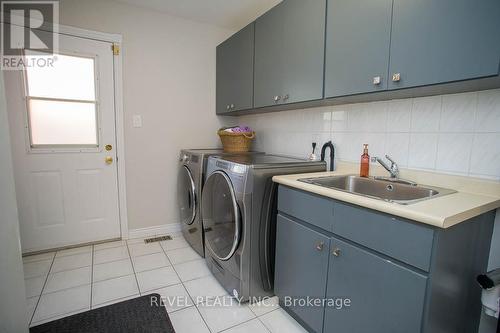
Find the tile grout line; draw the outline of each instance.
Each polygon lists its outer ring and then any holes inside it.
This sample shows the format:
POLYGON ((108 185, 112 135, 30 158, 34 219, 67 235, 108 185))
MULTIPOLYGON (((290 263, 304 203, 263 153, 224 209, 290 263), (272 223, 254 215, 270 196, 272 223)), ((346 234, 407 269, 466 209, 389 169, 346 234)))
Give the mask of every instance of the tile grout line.
MULTIPOLYGON (((171 262, 169 265, 158 267, 147 269, 139 272, 135 270, 135 267, 132 262, 133 273, 131 274, 126 274, 109 278, 103 279, 98 281, 94 281, 93 283, 97 283, 114 279, 121 278, 127 276, 136 275, 139 273, 147 272, 167 267, 173 267, 173 265, 171 262)), ((134 257, 131 256, 129 252, 129 258, 118 259, 97 264, 94 265, 104 265, 117 262, 120 261, 132 260, 132 258, 138 258, 150 255, 157 254, 163 254, 167 256, 162 247, 160 246, 162 249, 160 252, 156 252, 134 257)), ((194 260, 189 260, 191 261, 187 261, 185 262, 196 261, 194 260)), ((164 287, 168 287, 173 285, 168 285, 170 286, 164 286, 164 287)), ((87 267, 89 266, 83 266, 85 267, 80 267, 82 268, 87 267)), ((190 280, 187 281, 189 281, 196 280, 194 279, 190 280)), ((164 288, 162 287, 160 288, 155 288, 158 289, 164 288)), ((77 269, 81 269, 79 268, 75 268, 75 270, 77 269)), ((180 284, 181 282, 177 283, 175 284, 180 284)), ((64 289, 68 289, 70 288, 66 288, 64 289)))
POLYGON ((66 291, 72 289, 79 288, 85 286, 91 286, 91 284, 89 283, 83 283, 85 284, 75 285, 77 286, 68 287, 61 289, 60 289, 53 291, 42 294, 43 295, 49 295, 60 292, 66 291))
POLYGON ((281 306, 279 306, 275 309, 271 310, 268 312, 259 316, 257 316, 257 318, 262 324, 265 328, 267 330, 270 332, 272 332, 272 331, 261 318, 262 317, 271 313, 280 309, 281 309, 281 306))
POLYGON ((92 245, 91 252, 91 271, 90 296, 90 301, 89 308, 91 309, 93 308, 93 304, 92 300, 93 296, 93 285, 94 281, 93 280, 94 262, 94 245, 92 245))
POLYGON ((127 296, 118 298, 116 299, 109 300, 95 305, 95 309, 98 308, 119 303, 123 301, 130 300, 142 296, 139 294, 134 294, 127 296))
POLYGON ((467 172, 467 176, 471 177, 470 176, 472 167, 472 157, 474 149, 474 143, 476 139, 478 131, 477 130, 477 125, 479 109, 479 101, 480 97, 478 92, 476 95, 475 107, 474 114, 473 128, 472 141, 469 151, 468 167, 467 172))
MULTIPOLYGON (((213 333, 206 321, 204 317, 202 315, 196 304, 187 290, 185 284, 184 286, 184 282, 180 277, 173 264, 172 263, 172 268, 177 276, 181 284, 186 292, 188 296, 191 300, 194 306, 200 317, 204 323, 206 328, 211 332, 213 333)), ((160 246, 167 257, 170 262, 170 259, 167 254, 167 252, 160 243, 160 246)), ((185 307, 188 308, 190 307, 185 307)))
MULTIPOLYGON (((29 321, 29 325, 32 323, 34 316, 39 304, 40 300, 43 295, 51 294, 75 288, 84 286, 89 285, 91 289, 90 298, 90 309, 92 309, 92 298, 93 286, 95 282, 93 278, 94 264, 94 253, 101 250, 95 250, 93 245, 91 245, 90 253, 91 257, 91 264, 86 266, 78 267, 69 269, 65 269, 57 272, 52 273, 52 269, 55 261, 57 258, 61 258, 85 254, 85 252, 72 254, 59 257, 56 256, 59 251, 55 251, 51 259, 46 259, 45 261, 51 260, 50 265, 45 277, 44 285, 43 285, 39 295, 33 296, 34 297, 38 297, 37 302, 35 305, 34 309, 29 321), (85 268, 90 266, 91 270, 91 279, 90 284, 82 284, 80 285, 53 291, 49 293, 43 293, 44 289, 45 290, 48 279, 51 274, 56 274, 70 271, 85 268)), ((109 263, 128 259, 132 266, 133 272, 138 288, 139 296, 140 294, 140 290, 134 266, 132 262, 132 258, 129 247, 127 242, 123 245, 127 247, 128 258, 121 259, 100 263, 103 264, 107 264, 109 263)), ((162 253, 166 255, 165 251, 160 243, 160 251, 139 256, 137 257, 145 256, 158 253, 162 253)), ((159 268, 170 267, 168 266, 163 266, 157 268, 151 269, 146 271, 154 270, 159 268)), ((110 248, 102 249, 103 250, 120 247, 122 246, 115 246, 110 248)), ((185 287, 179 277, 180 283, 186 291, 185 287)), ((32 262, 39 262, 45 260, 38 260, 32 262)), ((102 280, 103 281, 110 280, 113 278, 102 280)), ((177 272, 174 270, 178 276, 177 272)), ((122 277, 128 275, 123 275, 122 277)), ((188 295, 191 299, 189 293, 188 295)), ((181 247, 180 249, 185 247, 181 247)))
MULTIPOLYGON (((222 333, 234 328, 239 327, 237 326, 243 325, 253 320, 258 319, 258 317, 256 316, 252 318, 231 326, 223 329, 224 330, 217 331, 217 333, 222 333)), ((255 315, 253 312, 251 313, 255 315)), ((266 329, 268 328, 264 326, 266 329)))
POLYGON ((43 318, 36 322, 36 326, 44 324, 49 322, 52 321, 65 318, 66 317, 72 316, 72 315, 88 311, 86 308, 83 308, 75 310, 69 312, 60 314, 52 315, 48 317, 43 318))
POLYGON ((131 264, 134 275, 134 276, 138 290, 139 295, 141 295, 141 292, 137 277, 137 272, 136 274, 135 268, 133 263, 132 258, 129 247, 128 241, 126 241, 126 246, 129 256, 130 264, 131 264))
MULTIPOLYGON (((69 255, 57 257, 56 258, 57 252, 55 252, 52 264, 51 265, 51 269, 54 262, 58 259, 70 257, 80 255, 86 254, 85 252, 69 255)), ((71 268, 69 269, 65 269, 55 272, 54 272, 50 274, 55 274, 69 271, 83 268, 92 266, 90 265, 83 265, 83 266, 71 268)), ((35 262, 39 262, 41 261, 37 261, 35 262)), ((91 253, 92 255, 92 250, 91 253)), ((42 261, 44 261, 43 259, 42 261)))
MULTIPOLYGON (((221 333, 226 332, 226 331, 239 326, 247 323, 253 320, 258 319, 262 324, 266 330, 270 333, 272 332, 265 324, 260 318, 260 317, 264 316, 281 308, 280 306, 265 313, 259 316, 255 312, 251 310, 250 305, 250 303, 247 303, 243 304, 239 303, 239 305, 247 307, 254 317, 231 326, 219 331, 214 332, 217 333, 221 333)), ((235 300, 236 301, 231 295, 227 294, 225 295, 220 296, 216 296, 213 298, 226 297, 230 297, 230 298, 235 300)), ((203 305, 207 302, 205 301, 206 302, 201 302, 194 305, 198 308, 198 305, 203 305)), ((178 309, 181 310, 183 309, 178 309)))
POLYGON ((160 249, 161 247, 162 251, 167 258, 171 264, 171 266, 172 268, 179 280, 181 285, 182 285, 184 289, 193 303, 194 306, 195 304, 191 296, 187 290, 183 282, 175 268, 173 263, 171 262, 169 257, 168 256, 167 252, 160 243, 160 249))
MULTIPOLYGON (((195 306, 203 321, 207 328, 211 332, 215 332, 208 325, 200 311, 198 307, 204 303, 195 304, 192 297, 186 289, 185 282, 200 280, 206 277, 206 276, 199 277, 185 281, 181 281, 180 277, 173 264, 170 265, 178 277, 180 282, 169 286, 178 285, 182 285, 187 295, 193 304, 179 309, 174 310, 170 312, 171 314, 191 307, 195 306)), ((252 313, 253 317, 247 320, 241 322, 235 325, 233 325, 217 332, 223 332, 235 327, 245 324, 255 319, 259 319, 259 321, 263 324, 265 329, 269 330, 265 324, 261 321, 259 316, 255 313, 246 305, 252 313)), ((92 298, 93 286, 95 282, 93 277, 94 267, 94 259, 95 249, 92 245, 91 252, 91 279, 90 283, 91 291, 91 310, 92 308, 92 298)), ((56 254, 54 254, 51 264, 47 273, 45 282, 31 318, 30 323, 31 324, 33 317, 43 292, 45 288, 53 265, 56 258, 56 254)), ((140 294, 140 290, 137 277, 137 273, 134 266, 132 262, 132 258, 128 242, 126 245, 129 256, 128 258, 132 265, 134 275, 139 292, 140 294)), ((150 255, 157 253, 161 253, 165 254, 167 258, 169 258, 166 249, 160 244, 161 251, 149 254, 141 255, 142 256, 150 255)), ((276 308, 262 315, 263 316, 280 308, 276 308)), ((194 260, 189 260, 178 264, 182 264, 187 262, 196 261, 194 260)), ((127 259, 119 259, 111 262, 121 261, 127 259)), ((71 269, 73 270, 80 269, 88 266, 71 269)), ((154 268, 146 271, 154 270, 158 268, 154 268)), ((220 297, 229 296, 227 295, 221 295, 220 297)), ((163 266, 159 268, 168 267, 170 266, 163 266)), ((58 292, 62 290, 58 290, 53 292, 58 292)), ((68 269, 63 271, 69 271, 68 269)), ((70 287, 65 289, 71 289, 70 287)), ((126 297, 120 299, 126 299, 126 297)), ((197 259, 202 260, 203 258, 197 259)))
POLYGON ((29 321, 28 326, 30 326, 32 322, 37 309, 41 299, 42 295, 47 283, 52 267, 54 263, 57 252, 57 251, 55 252, 48 270, 46 274, 45 280, 41 290, 36 304, 34 308, 33 313, 29 321))

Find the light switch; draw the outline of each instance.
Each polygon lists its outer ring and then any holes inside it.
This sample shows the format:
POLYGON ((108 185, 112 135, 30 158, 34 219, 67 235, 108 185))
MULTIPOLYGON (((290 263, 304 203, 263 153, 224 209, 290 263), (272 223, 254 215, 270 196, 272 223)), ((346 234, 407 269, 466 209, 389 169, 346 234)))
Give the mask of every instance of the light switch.
POLYGON ((138 128, 142 127, 142 116, 140 115, 133 115, 133 126, 134 128, 138 128))

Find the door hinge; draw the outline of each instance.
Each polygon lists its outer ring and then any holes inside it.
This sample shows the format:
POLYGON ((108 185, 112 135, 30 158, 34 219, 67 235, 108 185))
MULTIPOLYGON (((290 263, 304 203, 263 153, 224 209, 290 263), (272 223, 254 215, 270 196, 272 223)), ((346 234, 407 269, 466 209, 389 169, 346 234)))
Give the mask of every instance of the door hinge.
POLYGON ((117 44, 113 44, 112 47, 113 55, 119 55, 120 53, 120 46, 117 44))

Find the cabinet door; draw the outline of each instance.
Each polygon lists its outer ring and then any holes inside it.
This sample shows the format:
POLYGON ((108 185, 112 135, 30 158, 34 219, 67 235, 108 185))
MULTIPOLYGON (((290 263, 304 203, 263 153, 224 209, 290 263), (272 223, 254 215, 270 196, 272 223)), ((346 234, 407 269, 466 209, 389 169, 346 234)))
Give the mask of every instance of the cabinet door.
POLYGON ((277 224, 275 270, 275 293, 286 307, 297 315, 310 328, 316 332, 322 332, 324 306, 309 306, 299 303, 308 299, 325 299, 329 254, 329 239, 325 236, 283 216, 278 214, 277 224))
POLYGON ((325 97, 335 97, 383 90, 387 89, 387 74, 389 63, 390 35, 391 31, 392 0, 328 0, 325 71, 325 97))
POLYGON ((262 107, 277 104, 290 103, 321 99, 323 95, 325 19, 326 9, 326 0, 285 0, 276 6, 258 19, 255 24, 255 56, 254 107, 262 107))
POLYGON ((420 332, 421 322, 423 314, 427 277, 423 275, 385 259, 365 250, 332 237, 331 242, 331 256, 328 275, 327 299, 342 298, 350 300, 350 306, 341 309, 331 306, 327 306, 325 312, 324 332, 350 332, 354 333, 375 332, 400 332, 413 333, 420 332))
POLYGON ((500 55, 500 0, 394 0, 389 75, 400 73, 400 81, 390 82, 389 89, 395 89, 448 82, 497 75, 499 71, 500 55))
POLYGON ((255 60, 254 83, 254 106, 255 108, 278 104, 281 100, 274 101, 274 97, 281 97, 283 86, 283 70, 282 68, 284 64, 282 60, 284 19, 284 10, 283 8, 286 4, 286 0, 274 7, 256 20, 255 25, 255 60))
POLYGON ((253 107, 253 69, 254 47, 254 22, 244 28, 217 47, 217 61, 216 94, 217 113, 222 113, 240 110, 249 109, 253 107))

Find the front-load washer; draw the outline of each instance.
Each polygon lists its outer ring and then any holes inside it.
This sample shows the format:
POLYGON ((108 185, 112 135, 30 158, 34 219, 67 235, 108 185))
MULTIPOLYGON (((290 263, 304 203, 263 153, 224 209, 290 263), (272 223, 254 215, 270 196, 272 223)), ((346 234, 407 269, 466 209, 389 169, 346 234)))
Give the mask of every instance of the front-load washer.
MULTIPOLYGON (((204 239, 200 206, 202 189, 204 181, 208 157, 215 155, 223 156, 236 155, 235 153, 224 153, 222 149, 183 149, 180 153, 179 163, 180 163, 177 186, 177 198, 182 232, 184 237, 193 249, 203 257, 205 256, 204 247, 204 239)), ((240 153, 243 154, 261 154, 260 152, 240 153)))
POLYGON ((273 294, 275 241, 277 206, 277 184, 272 182, 272 176, 279 175, 326 171, 326 162, 313 162, 294 158, 272 155, 250 155, 248 156, 212 156, 208 159, 207 176, 202 195, 202 216, 204 229, 206 262, 215 277, 228 292, 242 302, 249 301, 253 302, 273 294))

